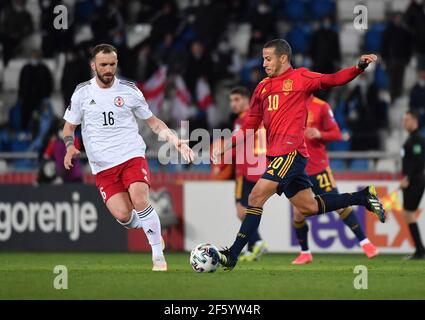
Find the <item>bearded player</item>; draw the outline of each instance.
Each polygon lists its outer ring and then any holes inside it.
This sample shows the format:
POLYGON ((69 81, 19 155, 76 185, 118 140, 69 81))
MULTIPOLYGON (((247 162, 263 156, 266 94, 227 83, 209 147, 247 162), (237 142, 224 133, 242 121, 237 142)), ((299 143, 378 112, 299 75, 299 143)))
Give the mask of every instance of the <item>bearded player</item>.
MULTIPOLYGON (((310 156, 307 163, 306 172, 309 177, 312 184, 312 190, 315 195, 338 192, 332 172, 329 166, 329 160, 326 150, 325 143, 330 141, 341 140, 342 136, 338 125, 335 120, 331 109, 328 103, 316 97, 312 96, 307 100, 307 107, 308 113, 305 134, 305 141, 310 156)), ((378 254, 378 250, 369 240, 365 235, 359 222, 351 207, 336 210, 336 211, 345 224, 355 235, 361 247, 368 258, 373 258, 378 254)), ((308 234, 309 228, 304 216, 294 207, 293 224, 301 250, 299 256, 291 263, 297 265, 311 263, 313 258, 308 245, 308 234)))
POLYGON ((64 159, 64 165, 67 170, 72 166, 72 159, 80 153, 74 145, 74 132, 77 126, 81 124, 83 141, 91 169, 96 178, 96 185, 99 190, 108 209, 116 220, 124 227, 128 229, 143 229, 147 237, 152 250, 153 271, 167 271, 167 265, 163 252, 160 221, 157 213, 149 201, 149 189, 151 181, 148 165, 145 156, 146 145, 139 133, 136 117, 142 120, 158 135, 175 146, 187 162, 193 161, 194 154, 187 144, 172 133, 164 122, 153 115, 142 93, 134 83, 120 79, 115 76, 118 62, 117 51, 113 46, 106 44, 100 44, 93 48, 92 53, 91 67, 95 74, 93 78, 77 86, 71 98, 71 102, 64 115, 65 123, 63 130, 64 141, 67 148, 67 152, 64 159))

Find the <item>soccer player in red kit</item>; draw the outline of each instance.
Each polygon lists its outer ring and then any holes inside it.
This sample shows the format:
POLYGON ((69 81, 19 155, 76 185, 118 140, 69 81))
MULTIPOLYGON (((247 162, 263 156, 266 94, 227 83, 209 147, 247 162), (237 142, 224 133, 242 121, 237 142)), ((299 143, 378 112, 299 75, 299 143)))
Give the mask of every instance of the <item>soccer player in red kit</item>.
POLYGON ((250 107, 248 118, 240 130, 224 143, 224 149, 219 144, 213 146, 212 159, 215 163, 220 154, 242 142, 250 135, 254 133, 262 121, 266 130, 267 142, 267 153, 269 164, 266 171, 256 184, 249 196, 248 205, 245 218, 242 223, 235 241, 231 247, 216 253, 221 265, 229 271, 234 268, 242 248, 246 245, 249 235, 258 228, 265 203, 273 194, 284 194, 299 211, 303 215, 307 216, 325 213, 355 205, 361 205, 365 207, 379 218, 381 222, 385 222, 385 212, 378 198, 374 186, 370 186, 358 192, 339 194, 328 193, 314 196, 311 189, 312 185, 305 171, 308 153, 304 138, 304 134, 307 117, 307 102, 313 92, 320 89, 325 89, 346 84, 364 71, 368 64, 377 60, 376 55, 361 55, 358 65, 343 69, 333 74, 323 74, 312 72, 304 68, 293 69, 290 63, 292 52, 290 45, 284 39, 276 39, 267 42, 263 48, 263 66, 268 76, 258 84, 251 98, 250 107))
MULTIPOLYGON (((328 103, 312 95, 308 100, 307 105, 308 114, 305 135, 305 141, 310 156, 307 163, 306 172, 309 177, 312 184, 312 190, 315 195, 327 193, 339 193, 329 165, 329 160, 326 150, 325 143, 329 141, 341 140, 342 136, 338 125, 335 120, 331 109, 328 103)), ((351 207, 336 210, 345 224, 350 228, 355 235, 360 245, 368 258, 373 258, 378 254, 378 250, 366 237, 358 221, 357 217, 352 211, 351 207)), ((291 263, 297 265, 311 263, 313 258, 308 246, 308 225, 304 216, 294 207, 293 225, 301 248, 301 254, 291 263)))
MULTIPOLYGON (((235 176, 235 199, 237 215, 242 222, 245 217, 248 204, 248 197, 255 184, 261 177, 267 167, 266 150, 266 135, 264 127, 260 126, 253 137, 252 143, 247 143, 241 148, 236 148, 229 150, 223 157, 227 160, 222 162, 219 166, 214 166, 214 175, 219 176, 221 171, 226 169, 230 165, 234 166, 235 176), (232 164, 227 164, 231 160, 232 164)), ((237 132, 243 125, 247 118, 249 106, 249 102, 250 94, 248 89, 242 86, 237 86, 230 91, 229 100, 232 111, 237 117, 234 122, 233 133, 237 132)), ((248 250, 239 256, 239 261, 251 261, 258 260, 266 251, 266 245, 259 234, 258 229, 252 233, 248 239, 248 250)))

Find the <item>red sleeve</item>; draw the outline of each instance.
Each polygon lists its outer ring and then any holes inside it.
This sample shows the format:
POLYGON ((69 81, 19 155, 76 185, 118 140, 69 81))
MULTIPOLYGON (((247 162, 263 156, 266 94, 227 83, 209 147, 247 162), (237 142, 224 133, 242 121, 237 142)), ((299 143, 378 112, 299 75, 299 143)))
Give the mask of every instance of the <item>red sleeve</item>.
POLYGON ((44 156, 48 158, 51 158, 53 155, 54 151, 54 147, 56 139, 50 139, 46 148, 44 152, 44 156))
POLYGON ((337 123, 334 118, 332 111, 329 105, 330 104, 326 104, 322 107, 321 111, 322 113, 322 122, 323 128, 321 132, 321 139, 324 141, 330 141, 341 140, 342 138, 341 132, 339 127, 337 123))
POLYGON ((312 92, 321 89, 327 89, 332 87, 344 85, 352 80, 364 71, 359 69, 355 66, 351 67, 342 69, 335 73, 331 74, 323 74, 314 72, 307 70, 304 71, 300 74, 303 76, 305 85, 308 91, 312 92))
POLYGON ((256 131, 259 127, 263 119, 263 112, 260 98, 258 93, 260 86, 257 86, 257 87, 253 94, 251 98, 250 104, 250 108, 246 117, 246 119, 239 130, 233 135, 232 140, 232 145, 234 146, 245 141, 246 137, 247 130, 256 131))

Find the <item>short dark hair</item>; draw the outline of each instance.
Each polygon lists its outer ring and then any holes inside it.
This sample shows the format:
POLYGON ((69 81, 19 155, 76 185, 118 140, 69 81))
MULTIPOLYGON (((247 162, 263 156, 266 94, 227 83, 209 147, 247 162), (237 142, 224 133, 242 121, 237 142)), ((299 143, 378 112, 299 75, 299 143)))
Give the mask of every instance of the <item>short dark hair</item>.
POLYGON ((420 120, 420 116, 419 112, 413 109, 408 109, 410 110, 406 111, 406 114, 408 114, 418 121, 418 124, 420 120))
POLYGON ((288 59, 288 61, 290 61, 292 57, 292 51, 291 47, 287 41, 283 39, 275 39, 269 41, 265 44, 263 48, 274 48, 277 56, 286 55, 287 55, 288 59))
POLYGON ((117 49, 113 46, 109 44, 98 44, 100 45, 96 45, 91 51, 91 59, 94 59, 96 55, 100 52, 105 53, 110 53, 114 52, 117 53, 117 49))
POLYGON ((244 97, 250 98, 250 93, 248 89, 246 87, 242 86, 239 86, 232 88, 230 92, 230 95, 235 94, 239 94, 244 97))

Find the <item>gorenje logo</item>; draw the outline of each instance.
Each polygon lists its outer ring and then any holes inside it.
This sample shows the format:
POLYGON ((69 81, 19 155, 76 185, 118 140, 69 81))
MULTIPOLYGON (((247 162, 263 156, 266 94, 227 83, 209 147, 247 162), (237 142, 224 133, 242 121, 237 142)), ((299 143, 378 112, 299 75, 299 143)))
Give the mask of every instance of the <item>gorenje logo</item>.
POLYGON ((80 197, 79 192, 72 192, 72 203, 68 202, 56 202, 54 203, 45 201, 41 202, 31 202, 27 203, 21 202, 0 202, 0 241, 7 241, 12 236, 12 232, 22 233, 25 232, 34 232, 38 229, 45 233, 57 232, 59 233, 65 231, 69 234, 69 239, 73 241, 79 240, 80 232, 87 233, 92 233, 97 229, 98 214, 95 206, 90 202, 79 203, 80 197))

